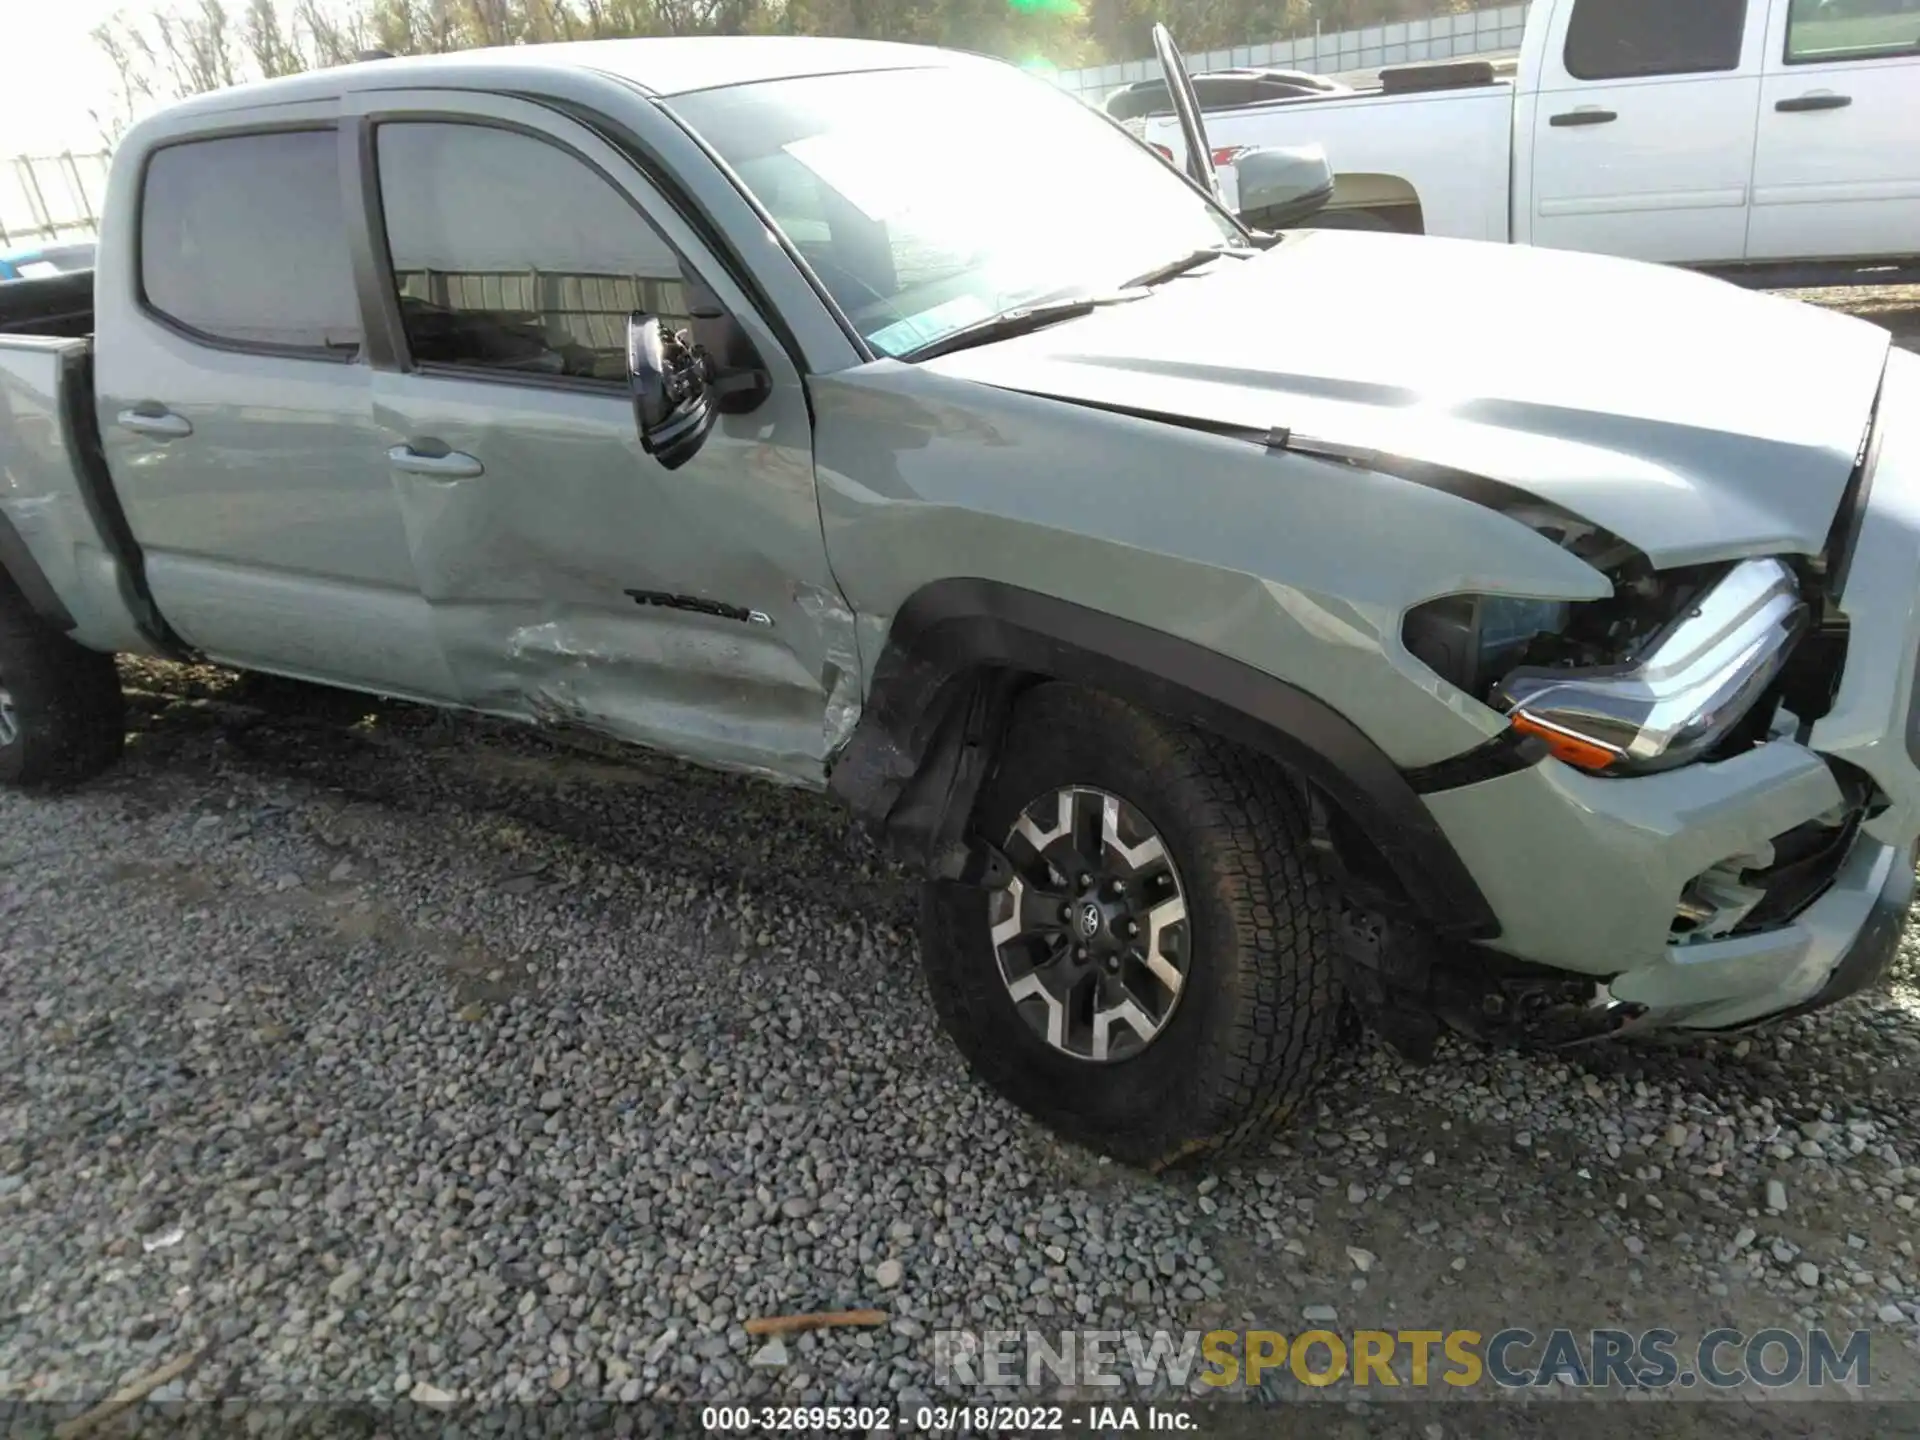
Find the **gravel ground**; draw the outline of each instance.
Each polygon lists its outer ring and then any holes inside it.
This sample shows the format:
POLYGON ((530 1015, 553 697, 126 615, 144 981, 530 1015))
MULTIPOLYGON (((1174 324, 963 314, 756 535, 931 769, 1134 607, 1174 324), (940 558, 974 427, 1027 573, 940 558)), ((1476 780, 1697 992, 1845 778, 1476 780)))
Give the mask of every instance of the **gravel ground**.
POLYGON ((1838 288, 1777 292, 1791 298, 1845 311, 1885 327, 1892 333, 1896 342, 1906 348, 1920 350, 1920 286, 1838 288))
MULTIPOLYGON (((908 1403, 933 1393, 931 1332, 996 1325, 1148 1328, 1461 1327, 1867 1327, 1874 1336, 1873 1394, 1915 1402, 1868 1428, 1908 1434, 1919 1411, 1920 932, 1909 935, 1889 989, 1747 1039, 1682 1039, 1533 1058, 1451 1044, 1424 1070, 1372 1050, 1356 1055, 1285 1144, 1206 1173, 1147 1178, 1069 1148, 971 1084, 931 1020, 911 943, 911 888, 824 800, 480 722, 202 669, 128 665, 136 735, 126 764, 78 794, 0 802, 0 1401, 85 1402, 200 1345, 204 1357, 160 1396, 271 1401, 786 1400, 908 1403), (861 1306, 888 1311, 885 1328, 802 1337, 769 1354, 739 1327, 749 1315, 861 1306)), ((1333 1433, 1572 1434, 1559 1391, 1456 1410, 1322 1407, 1333 1433)), ((1804 1406, 1667 1405, 1663 1433, 1805 1434, 1804 1406)), ((1920 291, 1868 297, 1876 312, 1920 335, 1920 291)), ((1214 1416, 1206 1434, 1264 1434, 1272 1422, 1238 1406, 1214 1416)))

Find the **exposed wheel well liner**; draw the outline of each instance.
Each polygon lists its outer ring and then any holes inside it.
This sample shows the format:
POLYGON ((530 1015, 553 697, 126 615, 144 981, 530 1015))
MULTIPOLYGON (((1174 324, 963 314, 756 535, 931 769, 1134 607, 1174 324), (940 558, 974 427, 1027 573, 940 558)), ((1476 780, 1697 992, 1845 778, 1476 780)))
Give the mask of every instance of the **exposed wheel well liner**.
POLYGON ((1020 587, 981 578, 934 581, 911 596, 894 617, 862 720, 832 766, 828 789, 860 818, 887 834, 899 856, 935 869, 967 838, 960 833, 993 757, 1011 700, 1027 683, 1048 678, 1086 685, 1194 725, 1278 760, 1324 795, 1386 866, 1415 910, 1434 931, 1465 938, 1492 938, 1500 928, 1484 897, 1406 777, 1357 727, 1326 704, 1289 684, 1179 637, 1020 587))

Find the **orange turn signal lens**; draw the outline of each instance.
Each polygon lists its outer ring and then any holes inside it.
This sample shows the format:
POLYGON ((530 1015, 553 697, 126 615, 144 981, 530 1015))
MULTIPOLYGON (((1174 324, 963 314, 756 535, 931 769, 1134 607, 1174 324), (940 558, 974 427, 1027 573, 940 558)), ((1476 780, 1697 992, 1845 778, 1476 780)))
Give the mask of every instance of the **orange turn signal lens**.
POLYGON ((1542 740, 1556 758, 1583 770, 1600 771, 1607 769, 1619 758, 1614 753, 1602 746, 1540 723, 1523 714, 1515 713, 1510 718, 1514 729, 1542 740))

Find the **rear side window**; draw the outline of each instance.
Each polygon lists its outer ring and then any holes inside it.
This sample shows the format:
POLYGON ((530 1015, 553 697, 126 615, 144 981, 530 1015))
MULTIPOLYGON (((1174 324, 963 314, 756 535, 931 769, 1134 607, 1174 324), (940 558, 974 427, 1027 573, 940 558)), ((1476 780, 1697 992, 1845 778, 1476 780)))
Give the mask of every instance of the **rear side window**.
POLYGON ((1563 60, 1569 75, 1585 81, 1733 71, 1739 67, 1748 0, 1576 0, 1569 24, 1563 60))
POLYGON ((243 345, 352 355, 359 347, 361 328, 353 284, 334 131, 310 130, 225 137, 167 146, 149 158, 143 188, 140 237, 141 281, 151 309, 202 336, 243 345))
POLYGON ((1789 13, 1785 58, 1790 63, 1872 59, 1920 54, 1920 0, 1792 0, 1789 13))
POLYGON ((625 342, 627 319, 635 309, 657 314, 670 329, 690 326, 686 278, 678 256, 621 191, 573 153, 517 132, 480 125, 444 122, 393 122, 375 132, 388 247, 408 346, 416 363, 624 384, 628 375, 625 342))

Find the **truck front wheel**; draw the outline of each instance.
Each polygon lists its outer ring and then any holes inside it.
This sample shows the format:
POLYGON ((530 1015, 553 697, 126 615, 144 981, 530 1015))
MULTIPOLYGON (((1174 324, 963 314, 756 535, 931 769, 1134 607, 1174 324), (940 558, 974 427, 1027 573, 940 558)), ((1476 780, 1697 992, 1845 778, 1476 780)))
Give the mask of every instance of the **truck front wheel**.
POLYGON ((124 705, 114 657, 83 648, 33 614, 12 583, 0 574, 0 782, 23 788, 56 788, 89 779, 109 767, 121 752, 124 739, 124 705))
POLYGON ((974 815, 975 832, 1001 846, 1014 872, 1006 887, 987 892, 936 881, 923 895, 922 954, 936 1008, 974 1072, 1014 1103, 1068 1136, 1129 1162, 1154 1168, 1252 1143, 1282 1123, 1321 1075, 1339 1045, 1341 994, 1335 977, 1334 896, 1309 853, 1304 804, 1286 775, 1264 758, 1100 694, 1051 683, 1024 696, 1009 727, 1001 762, 974 815))

